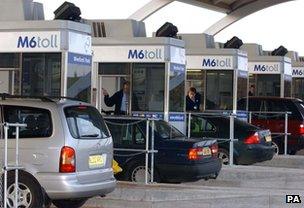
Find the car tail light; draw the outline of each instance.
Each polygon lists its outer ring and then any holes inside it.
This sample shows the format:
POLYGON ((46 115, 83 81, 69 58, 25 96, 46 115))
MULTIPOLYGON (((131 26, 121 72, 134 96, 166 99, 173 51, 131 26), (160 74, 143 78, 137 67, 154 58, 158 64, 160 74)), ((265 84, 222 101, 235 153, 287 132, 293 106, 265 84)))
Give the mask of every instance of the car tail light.
POLYGON ((191 148, 188 153, 188 159, 191 160, 199 160, 200 158, 203 154, 203 149, 201 148, 191 148))
POLYGON ((246 138, 244 141, 245 144, 256 144, 260 143, 260 139, 258 133, 257 132, 252 135, 246 138))
POLYGON ((212 156, 218 157, 218 144, 214 144, 211 146, 212 156))
POLYGON ((61 150, 60 160, 60 164, 59 171, 62 173, 71 173, 75 172, 76 168, 75 167, 75 150, 73 148, 66 146, 64 146, 61 150))
POLYGON ((300 124, 299 129, 299 134, 304 134, 304 124, 300 124))

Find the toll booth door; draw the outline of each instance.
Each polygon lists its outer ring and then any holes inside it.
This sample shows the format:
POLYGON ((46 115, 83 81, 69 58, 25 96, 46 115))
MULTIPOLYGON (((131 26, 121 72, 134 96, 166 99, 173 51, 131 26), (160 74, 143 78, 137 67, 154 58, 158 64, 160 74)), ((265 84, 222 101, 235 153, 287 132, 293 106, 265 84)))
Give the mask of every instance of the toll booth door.
POLYGON ((0 93, 4 93, 13 94, 18 93, 18 88, 19 82, 17 79, 19 78, 18 75, 17 71, 11 70, 0 70, 0 93))
POLYGON ((123 86, 123 83, 127 81, 127 77, 125 76, 99 76, 99 84, 100 88, 99 93, 100 91, 99 100, 99 110, 102 111, 114 111, 114 106, 112 107, 108 107, 104 102, 104 98, 103 94, 102 89, 106 89, 110 96, 114 95, 117 91, 121 90, 123 86))
POLYGON ((10 75, 9 71, 1 71, 0 74, 0 93, 10 93, 10 78, 9 74, 10 75))

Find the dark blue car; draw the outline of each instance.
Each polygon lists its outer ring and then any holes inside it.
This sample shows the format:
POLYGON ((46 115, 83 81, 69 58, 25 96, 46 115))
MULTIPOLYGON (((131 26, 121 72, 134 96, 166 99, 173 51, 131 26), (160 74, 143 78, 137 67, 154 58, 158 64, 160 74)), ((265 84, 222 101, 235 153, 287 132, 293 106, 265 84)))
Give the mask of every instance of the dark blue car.
MULTIPOLYGON (((170 182, 175 183, 179 182, 196 181, 202 179, 216 178, 221 169, 221 162, 218 156, 218 146, 216 140, 212 140, 202 141, 202 139, 187 138, 186 136, 166 122, 164 121, 155 121, 155 150, 159 150, 155 155, 155 162, 154 181, 159 182, 170 182)), ((146 122, 135 118, 111 118, 105 118, 106 120, 114 141, 114 148, 133 149, 145 149, 146 145, 146 122)), ((136 182, 143 182, 145 177, 145 153, 120 151, 114 150, 114 158, 122 168, 123 172, 118 175, 118 179, 136 182)), ((151 126, 150 128, 150 136, 151 134, 151 126)))

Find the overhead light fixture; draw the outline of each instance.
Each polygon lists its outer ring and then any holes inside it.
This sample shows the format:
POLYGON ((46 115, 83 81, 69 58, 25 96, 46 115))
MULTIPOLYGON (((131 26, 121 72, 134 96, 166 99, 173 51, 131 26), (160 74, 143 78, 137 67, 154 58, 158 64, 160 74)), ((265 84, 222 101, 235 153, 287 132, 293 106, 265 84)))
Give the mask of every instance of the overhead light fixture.
POLYGON ((81 19, 80 14, 81 16, 81 11, 79 7, 75 6, 75 4, 68 2, 64 2, 59 8, 55 10, 54 15, 55 13, 55 19, 65 20, 69 20, 79 22, 81 19))
POLYGON ((288 50, 283 46, 281 46, 270 53, 272 54, 270 55, 275 56, 285 56, 288 52, 288 50))
POLYGON ((178 32, 178 28, 176 26, 169 22, 166 22, 163 26, 158 29, 156 33, 156 37, 171 37, 175 38, 176 37, 178 32))
POLYGON ((229 48, 238 49, 243 45, 243 41, 237 37, 235 35, 233 38, 229 40, 224 44, 224 48, 229 48))

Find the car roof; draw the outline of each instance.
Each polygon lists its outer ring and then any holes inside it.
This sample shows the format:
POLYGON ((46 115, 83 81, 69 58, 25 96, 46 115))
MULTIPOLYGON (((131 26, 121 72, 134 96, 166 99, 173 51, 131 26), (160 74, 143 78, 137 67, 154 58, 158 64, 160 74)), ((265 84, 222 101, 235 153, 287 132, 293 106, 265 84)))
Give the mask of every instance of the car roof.
POLYGON ((70 106, 81 105, 87 105, 91 106, 90 104, 80 101, 71 100, 67 99, 56 99, 48 101, 39 99, 23 98, 5 98, 7 99, 0 100, 0 105, 9 105, 20 106, 31 107, 47 109, 52 109, 60 107, 62 108, 70 106))
MULTIPOLYGON (((298 101, 302 101, 302 100, 297 98, 287 97, 281 98, 283 97, 268 96, 250 96, 249 99, 257 99, 272 100, 285 100, 298 101)), ((247 98, 242 98, 245 99, 247 98)))

